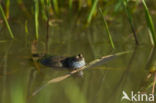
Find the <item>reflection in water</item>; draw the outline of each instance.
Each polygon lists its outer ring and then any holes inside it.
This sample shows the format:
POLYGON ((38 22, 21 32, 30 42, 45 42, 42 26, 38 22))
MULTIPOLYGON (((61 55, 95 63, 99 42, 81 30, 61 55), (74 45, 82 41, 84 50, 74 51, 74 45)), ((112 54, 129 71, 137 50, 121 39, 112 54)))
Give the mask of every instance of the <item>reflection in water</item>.
POLYGON ((150 54, 149 54, 146 66, 146 70, 147 68, 149 70, 149 74, 148 74, 145 82, 147 83, 143 84, 147 86, 144 87, 146 91, 149 89, 149 91, 152 86, 152 91, 153 95, 155 92, 156 78, 156 48, 152 48, 150 54), (150 82, 152 83, 149 83, 150 82))
MULTIPOLYGON (((59 71, 49 68, 40 66, 40 72, 34 67, 33 63, 24 57, 23 56, 22 52, 28 49, 23 49, 22 51, 18 51, 18 55, 16 55, 16 52, 12 52, 14 46, 17 45, 15 41, 10 48, 8 52, 7 57, 9 61, 7 61, 7 73, 0 78, 2 84, 0 87, 4 91, 0 93, 3 102, 5 99, 5 103, 12 101, 16 102, 15 98, 16 99, 20 99, 21 103, 26 103, 26 101, 31 103, 38 102, 36 103, 46 102, 48 103, 58 101, 62 102, 67 101, 74 102, 74 103, 80 99, 82 103, 88 102, 91 103, 95 102, 102 103, 104 101, 107 103, 113 103, 120 102, 121 98, 122 91, 124 90, 127 92, 132 91, 132 90, 136 92, 140 90, 149 70, 145 68, 152 68, 154 65, 154 60, 155 54, 151 54, 151 50, 143 47, 136 47, 132 53, 127 54, 119 56, 114 58, 114 56, 110 61, 105 64, 100 63, 84 71, 84 75, 83 78, 79 78, 71 77, 60 82, 51 84, 44 88, 39 94, 32 97, 32 93, 39 87, 46 83, 52 78, 58 77, 65 74, 70 72, 67 70, 59 71), (6 74, 10 72, 17 67, 17 71, 10 74, 6 74), (15 94, 14 97, 10 97, 10 93, 11 95, 15 94), (8 81, 3 82, 6 77, 8 81), (11 99, 6 100, 6 96, 11 99), (61 95, 62 99, 58 100, 58 99, 61 95), (75 98, 79 95, 79 99, 75 98), (17 94, 22 94, 18 97, 17 94)), ((87 61, 89 61, 89 57, 86 57, 87 61)), ((152 88, 147 89, 151 92, 152 88)), ((155 53, 153 49, 153 53, 155 53)))
MULTIPOLYGON (((71 76, 73 76, 73 74, 80 74, 80 76, 83 72, 83 70, 88 69, 89 69, 96 66, 101 64, 101 65, 107 62, 113 58, 120 56, 124 54, 131 53, 129 51, 127 52, 121 52, 114 54, 106 56, 104 56, 98 59, 96 59, 85 65, 79 68, 74 69, 73 68, 71 72, 65 75, 54 78, 53 78, 46 83, 38 89, 32 94, 34 96, 38 93, 44 88, 48 85, 52 83, 55 83, 60 82, 66 79, 71 76)), ((62 70, 64 69, 66 68, 62 68, 62 70)), ((70 67, 69 69, 71 70, 70 67)), ((66 69, 68 69, 67 67, 66 69)))

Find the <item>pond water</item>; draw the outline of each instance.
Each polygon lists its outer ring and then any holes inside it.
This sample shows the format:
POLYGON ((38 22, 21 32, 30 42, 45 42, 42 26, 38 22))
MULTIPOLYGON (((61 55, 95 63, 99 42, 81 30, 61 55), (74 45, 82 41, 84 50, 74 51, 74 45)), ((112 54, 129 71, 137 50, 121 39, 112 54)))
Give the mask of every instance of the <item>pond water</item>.
MULTIPOLYGON (((72 56, 81 53, 83 54, 85 58, 87 63, 92 61, 103 56, 125 51, 130 51, 129 53, 118 56, 112 59, 97 66, 84 70, 84 73, 82 77, 77 76, 73 75, 68 78, 56 83, 52 83, 45 87, 37 94, 32 97, 32 93, 50 80, 57 77, 65 75, 71 71, 67 70, 58 70, 40 65, 39 71, 35 66, 34 63, 30 60, 31 56, 31 45, 34 38, 35 32, 34 22, 33 18, 27 20, 23 20, 22 17, 12 17, 9 21, 14 34, 15 34, 16 38, 15 40, 9 40, 9 34, 6 27, 2 24, 0 25, 3 29, 0 30, 0 76, 0 103, 69 103, 121 103, 122 93, 123 90, 129 93, 133 90, 136 94, 138 91, 143 92, 152 93, 152 86, 148 86, 152 83, 152 80, 146 81, 148 75, 151 69, 156 67, 154 63, 156 57, 155 53, 155 49, 150 46, 150 42, 148 38, 148 31, 144 21, 145 21, 144 14, 140 13, 141 9, 135 12, 134 17, 135 25, 140 44, 140 46, 135 46, 135 42, 129 25, 125 14, 117 15, 112 20, 108 22, 109 28, 115 45, 115 49, 111 48, 110 42, 100 15, 93 19, 92 23, 87 27, 84 24, 83 16, 74 14, 70 15, 66 14, 61 14, 58 21, 55 25, 49 27, 48 54, 62 56, 72 56), (27 28, 29 32, 25 32, 25 28, 27 28)), ((43 53, 45 49, 46 37, 46 23, 41 20, 39 28, 38 52, 43 53)), ((156 20, 155 15, 153 15, 153 20, 156 20)), ((129 101, 125 101, 126 103, 129 101)))

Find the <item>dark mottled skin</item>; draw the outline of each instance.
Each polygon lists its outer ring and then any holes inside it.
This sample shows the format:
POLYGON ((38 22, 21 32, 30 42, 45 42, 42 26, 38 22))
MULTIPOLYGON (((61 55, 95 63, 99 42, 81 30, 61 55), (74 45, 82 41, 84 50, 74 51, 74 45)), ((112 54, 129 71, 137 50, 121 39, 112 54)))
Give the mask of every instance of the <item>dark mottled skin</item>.
POLYGON ((67 68, 71 68, 70 64, 71 66, 70 62, 71 63, 75 61, 85 60, 84 59, 84 58, 82 54, 79 54, 79 55, 71 57, 67 57, 57 56, 47 56, 49 55, 44 56, 39 59, 39 62, 44 65, 50 67, 62 68, 63 67, 67 68))

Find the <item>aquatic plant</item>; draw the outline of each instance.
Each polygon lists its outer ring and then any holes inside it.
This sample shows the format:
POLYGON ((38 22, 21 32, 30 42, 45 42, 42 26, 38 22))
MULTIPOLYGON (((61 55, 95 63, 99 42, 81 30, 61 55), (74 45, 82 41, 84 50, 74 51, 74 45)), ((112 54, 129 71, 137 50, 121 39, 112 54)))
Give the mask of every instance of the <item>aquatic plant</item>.
POLYGON ((107 33, 109 37, 110 42, 113 49, 115 48, 115 47, 111 34, 109 30, 108 25, 105 19, 101 8, 99 8, 99 11, 103 19, 104 25, 107 33))
POLYGON ((96 10, 98 2, 98 0, 94 0, 94 1, 89 14, 87 20, 88 25, 91 21, 92 17, 96 10))
POLYGON ((54 9, 57 15, 59 13, 58 0, 52 0, 54 8, 54 9))
POLYGON ((139 43, 136 33, 135 28, 133 22, 133 18, 129 8, 128 7, 128 2, 129 1, 125 0, 123 2, 125 9, 128 19, 129 25, 130 23, 131 30, 132 30, 135 41, 136 45, 140 44, 139 43))
POLYGON ((34 0, 35 8, 35 29, 36 39, 40 38, 39 37, 38 29, 39 27, 39 23, 38 19, 39 13, 39 4, 38 0, 34 0))
POLYGON ((154 24, 151 16, 148 9, 145 1, 143 0, 142 0, 143 6, 144 7, 146 20, 147 26, 149 30, 149 35, 152 45, 156 45, 156 35, 154 27, 154 24))
POLYGON ((9 24, 7 20, 7 17, 6 17, 3 9, 1 3, 0 6, 0 11, 2 15, 6 25, 9 32, 11 38, 14 39, 14 34, 13 34, 9 24))

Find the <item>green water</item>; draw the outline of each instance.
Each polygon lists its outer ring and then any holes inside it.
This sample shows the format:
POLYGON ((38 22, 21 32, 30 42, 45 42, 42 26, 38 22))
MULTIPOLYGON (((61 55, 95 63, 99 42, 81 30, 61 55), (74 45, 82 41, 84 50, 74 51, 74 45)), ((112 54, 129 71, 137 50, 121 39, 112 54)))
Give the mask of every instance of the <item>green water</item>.
MULTIPOLYGON (((23 15, 20 10, 15 14, 15 12, 9 21, 13 32, 16 38, 15 40, 10 40, 9 33, 7 29, 4 24, 0 24, 1 29, 0 30, 0 97, 0 103, 121 103, 122 93, 123 90, 129 93, 133 91, 137 93, 139 91, 144 92, 151 93, 152 87, 147 88, 153 80, 146 82, 147 75, 148 75, 151 68, 155 68, 154 64, 155 60, 155 49, 153 49, 148 38, 148 31, 144 21, 145 21, 144 14, 139 12, 143 12, 141 8, 135 12, 134 16, 135 26, 137 33, 137 37, 139 38, 140 46, 136 47, 134 39, 127 19, 125 14, 121 13, 121 15, 114 15, 113 20, 108 22, 109 28, 115 45, 115 49, 113 49, 110 43, 108 35, 106 33, 102 19, 98 13, 97 16, 87 28, 84 22, 84 18, 87 15, 84 13, 78 15, 74 13, 73 14, 67 13, 62 14, 58 17, 60 21, 54 25, 49 27, 49 32, 48 53, 52 55, 65 56, 72 56, 81 53, 83 54, 85 58, 87 63, 91 62, 93 60, 101 57, 107 55, 119 52, 126 51, 130 51, 132 52, 113 58, 113 59, 98 66, 90 68, 84 71, 83 77, 79 77, 75 75, 68 78, 57 83, 53 83, 42 89, 39 93, 34 96, 31 95, 40 87, 50 80, 57 77, 62 76, 70 72, 67 70, 55 70, 55 68, 51 68, 40 66, 40 72, 35 68, 34 63, 30 60, 31 56, 31 44, 35 37, 34 18, 26 19, 23 15), (29 22, 26 26, 28 29, 28 33, 25 32, 25 22, 29 22)), ((41 54, 44 52, 46 40, 46 23, 40 19, 39 33, 38 50, 41 54)), ((152 15, 155 25, 156 16, 155 14, 152 15)), ((127 103, 129 101, 122 101, 125 102, 127 103)), ((14 9, 18 11, 18 8, 14 9)))

